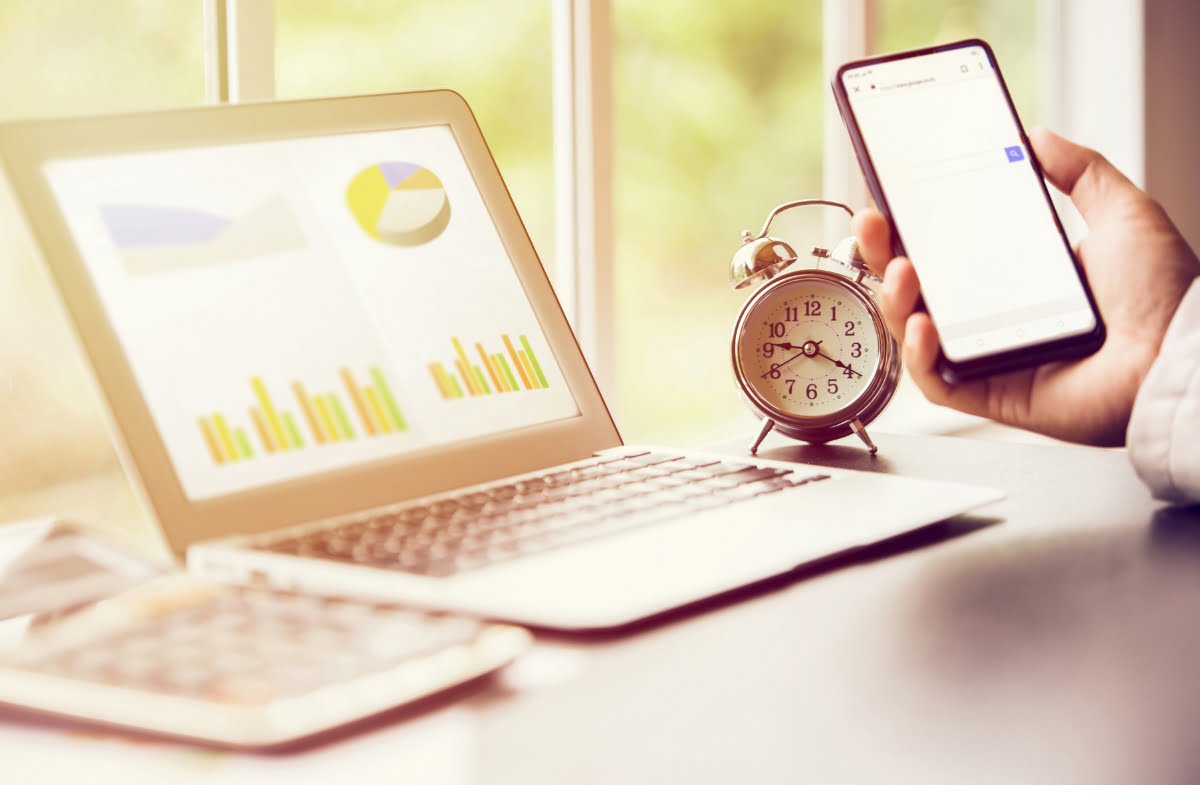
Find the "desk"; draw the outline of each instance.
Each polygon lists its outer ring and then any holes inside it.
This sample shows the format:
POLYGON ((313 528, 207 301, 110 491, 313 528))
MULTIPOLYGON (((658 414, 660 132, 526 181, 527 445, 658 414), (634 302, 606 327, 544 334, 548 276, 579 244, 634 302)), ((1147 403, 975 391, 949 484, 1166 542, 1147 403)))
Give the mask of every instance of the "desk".
POLYGON ((498 782, 919 782, 1198 781, 1200 773, 1200 512, 1163 509, 1139 485, 1123 452, 879 434, 880 456, 872 460, 858 446, 780 447, 763 451, 765 457, 995 485, 1009 498, 974 515, 937 525, 854 560, 804 571, 616 637, 540 636, 536 650, 498 677, 371 722, 326 743, 279 755, 222 754, 180 744, 144 743, 0 715, 0 780, 378 781, 407 780, 498 782))

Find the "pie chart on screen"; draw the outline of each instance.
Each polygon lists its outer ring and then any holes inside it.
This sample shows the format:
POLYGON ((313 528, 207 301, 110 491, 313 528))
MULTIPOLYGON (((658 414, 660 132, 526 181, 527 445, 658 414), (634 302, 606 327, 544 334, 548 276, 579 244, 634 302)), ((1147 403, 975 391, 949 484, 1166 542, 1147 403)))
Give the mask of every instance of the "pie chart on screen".
POLYGON ((428 243, 438 237, 448 225, 451 213, 448 197, 440 178, 432 171, 416 163, 393 161, 372 165, 357 173, 347 186, 346 199, 350 211, 362 229, 373 238, 386 244, 411 247, 428 243))

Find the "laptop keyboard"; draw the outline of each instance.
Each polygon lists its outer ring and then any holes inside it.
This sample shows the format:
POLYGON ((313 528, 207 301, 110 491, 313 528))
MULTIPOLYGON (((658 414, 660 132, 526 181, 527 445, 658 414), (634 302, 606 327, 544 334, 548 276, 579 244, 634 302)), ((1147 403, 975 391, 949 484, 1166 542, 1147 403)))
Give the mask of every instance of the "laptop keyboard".
POLYGON ((645 525, 794 488, 830 478, 828 474, 726 461, 716 458, 644 451, 623 455, 600 457, 504 484, 342 522, 249 543, 254 549, 307 558, 324 559, 435 577, 443 577, 645 525))

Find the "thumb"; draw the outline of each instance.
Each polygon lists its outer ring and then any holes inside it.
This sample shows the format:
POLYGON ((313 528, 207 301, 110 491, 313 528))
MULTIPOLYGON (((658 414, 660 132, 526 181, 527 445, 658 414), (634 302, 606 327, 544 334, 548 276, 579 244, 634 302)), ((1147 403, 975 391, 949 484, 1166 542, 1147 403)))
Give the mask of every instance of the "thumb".
POLYGON ((1094 150, 1081 146, 1041 127, 1032 130, 1030 136, 1031 144, 1047 178, 1060 190, 1069 195, 1085 221, 1091 224, 1104 215, 1106 211, 1121 207, 1127 202, 1141 196, 1141 190, 1103 156, 1094 150))

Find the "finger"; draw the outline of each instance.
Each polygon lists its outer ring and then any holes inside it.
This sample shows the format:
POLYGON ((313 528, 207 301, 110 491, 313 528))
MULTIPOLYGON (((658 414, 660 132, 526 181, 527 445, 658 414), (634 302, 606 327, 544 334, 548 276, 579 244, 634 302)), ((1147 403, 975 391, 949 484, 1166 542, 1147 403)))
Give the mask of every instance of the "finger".
POLYGON ((1055 187, 1069 195, 1086 222, 1093 224, 1109 209, 1121 208, 1126 200, 1139 198, 1143 194, 1130 180, 1099 153, 1070 141, 1040 126, 1031 131, 1030 142, 1046 176, 1055 187))
POLYGON ((976 415, 985 415, 987 403, 987 385, 984 380, 956 385, 948 384, 936 370, 938 343, 936 331, 928 314, 922 311, 911 315, 907 321, 903 357, 913 381, 924 395, 933 403, 976 415))
POLYGON ((887 220, 879 211, 872 209, 863 209, 856 213, 853 220, 853 225, 860 254, 873 274, 882 278, 886 266, 893 256, 890 240, 890 230, 887 220))
POLYGON ((920 293, 919 282, 911 263, 907 258, 899 257, 889 262, 881 289, 880 305, 887 327, 898 343, 903 343, 908 319, 916 308, 920 293))

